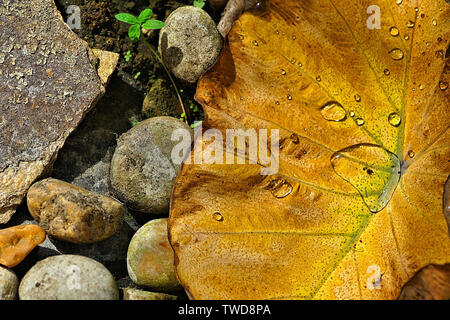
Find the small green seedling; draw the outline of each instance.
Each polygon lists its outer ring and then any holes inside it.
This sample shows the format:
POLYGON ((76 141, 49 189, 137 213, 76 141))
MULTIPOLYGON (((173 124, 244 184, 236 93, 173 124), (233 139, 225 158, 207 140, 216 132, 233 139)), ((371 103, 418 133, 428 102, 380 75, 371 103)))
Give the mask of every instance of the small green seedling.
POLYGON ((190 105, 190 109, 195 113, 199 111, 198 106, 193 104, 192 102, 190 105))
POLYGON ((205 5, 205 0, 194 0, 193 3, 194 7, 196 7, 202 9, 205 5))
MULTIPOLYGON (((165 26, 164 22, 154 19, 150 19, 153 13, 151 9, 144 9, 137 18, 131 14, 125 13, 120 13, 115 16, 117 20, 127 23, 131 25, 129 28, 128 33, 129 38, 134 42, 140 41, 149 49, 165 70, 173 86, 176 93, 182 109, 185 115, 184 120, 187 124, 188 121, 185 108, 181 97, 175 82, 168 69, 162 59, 154 48, 150 44, 146 39, 146 37, 141 37, 141 28, 149 30, 155 30, 163 28, 165 26)), ((135 79, 140 76, 140 71, 135 75, 135 79)))
POLYGON ((139 121, 133 121, 132 123, 132 127, 134 127, 140 123, 139 121))
POLYGON ((182 113, 180 117, 180 120, 184 122, 186 119, 186 114, 184 113, 182 113))
POLYGON ((127 51, 126 55, 124 57, 127 63, 128 62, 129 62, 132 56, 131 53, 131 51, 127 51))
POLYGON ((141 72, 137 72, 134 77, 135 80, 137 80, 141 74, 141 72))
POLYGON ((199 122, 195 122, 193 125, 192 123, 190 127, 193 129, 202 125, 202 121, 197 121, 199 122))
POLYGON ((115 16, 117 20, 127 23, 132 25, 129 27, 128 34, 129 38, 133 41, 139 41, 141 33, 141 28, 148 30, 155 30, 163 28, 165 24, 161 21, 154 19, 150 19, 153 13, 151 9, 144 9, 137 18, 131 14, 125 13, 120 13, 115 16))

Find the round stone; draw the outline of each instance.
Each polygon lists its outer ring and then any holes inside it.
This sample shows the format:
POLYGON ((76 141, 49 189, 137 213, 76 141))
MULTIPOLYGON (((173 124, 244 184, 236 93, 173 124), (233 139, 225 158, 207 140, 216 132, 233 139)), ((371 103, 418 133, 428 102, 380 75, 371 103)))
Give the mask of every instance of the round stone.
POLYGON ((4 267, 0 266, 0 301, 3 300, 15 300, 17 297, 17 292, 19 283, 17 277, 13 271, 4 267))
POLYGON ((162 28, 159 39, 159 48, 163 60, 173 74, 179 79, 191 84, 196 83, 200 76, 214 64, 220 53, 223 44, 223 40, 216 27, 215 23, 212 19, 204 10, 191 6, 185 6, 178 9, 171 13, 165 22, 165 27, 162 28))
POLYGON ((192 130, 183 122, 177 119, 169 117, 155 117, 142 122, 123 135, 118 140, 118 144, 112 159, 110 176, 112 189, 116 197, 125 203, 130 208, 138 211, 155 214, 167 214, 173 184, 181 168, 181 164, 175 163, 172 159, 172 152, 174 148, 180 141, 172 141, 171 136, 179 130, 188 138, 185 142, 189 148, 192 141, 192 130))
POLYGON ((168 239, 167 224, 167 219, 157 219, 149 222, 140 228, 133 237, 128 248, 127 262, 128 272, 130 277, 136 284, 149 287, 159 291, 172 291, 181 288, 176 276, 174 264, 174 254, 168 239))
POLYGON ((96 261, 86 257, 74 255, 59 255, 44 259, 32 267, 26 274, 22 280, 19 287, 19 296, 21 300, 119 300, 119 295, 118 288, 112 275, 103 265, 96 261))

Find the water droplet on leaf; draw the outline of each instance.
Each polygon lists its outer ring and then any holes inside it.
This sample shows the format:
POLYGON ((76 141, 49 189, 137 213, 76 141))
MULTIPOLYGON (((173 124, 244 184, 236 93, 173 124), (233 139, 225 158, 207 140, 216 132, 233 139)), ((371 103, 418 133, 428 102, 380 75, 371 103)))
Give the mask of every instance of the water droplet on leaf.
POLYGON ((388 76, 390 75, 390 70, 389 69, 385 69, 384 72, 385 75, 388 76))
POLYGON ((292 193, 293 189, 292 185, 288 182, 286 180, 280 179, 275 179, 270 182, 269 187, 273 196, 276 198, 281 199, 286 197, 292 193))
POLYGON ((355 120, 357 125, 359 126, 363 126, 365 123, 364 119, 360 118, 358 118, 355 120))
POLYGON ((443 91, 447 90, 447 89, 449 85, 448 83, 444 81, 440 81, 439 84, 440 89, 443 91))
POLYGON ((331 163, 334 170, 339 176, 349 183, 356 189, 371 212, 375 213, 381 211, 389 202, 394 192, 400 177, 400 162, 396 155, 377 145, 367 144, 361 144, 352 146, 339 151, 334 154, 331 159, 331 163))
POLYGON ((395 60, 399 60, 403 59, 404 55, 402 50, 398 48, 396 48, 392 49, 389 53, 390 54, 392 59, 395 60))
POLYGON ((213 215, 214 220, 218 221, 220 222, 224 220, 224 219, 221 213, 217 212, 216 211, 213 215))
POLYGON ((290 137, 290 140, 295 144, 299 144, 299 138, 297 134, 293 133, 290 137))
POLYGON ((361 102, 361 98, 357 93, 354 97, 356 102, 361 102))
POLYGON ((397 113, 392 113, 388 116, 388 120, 391 126, 398 127, 401 123, 401 118, 399 114, 397 113))
POLYGON ((416 25, 415 24, 413 21, 409 20, 406 25, 407 25, 408 28, 412 28, 416 25))
POLYGON ((322 116, 325 120, 338 122, 343 121, 347 118, 347 114, 345 110, 342 106, 342 105, 337 102, 332 101, 325 104, 320 110, 322 116))
POLYGON ((409 150, 408 152, 408 156, 411 158, 414 158, 415 156, 415 152, 413 150, 409 150))
POLYGON ((391 27, 389 30, 389 31, 391 35, 391 36, 395 37, 399 35, 399 31, 398 28, 394 27, 391 27))

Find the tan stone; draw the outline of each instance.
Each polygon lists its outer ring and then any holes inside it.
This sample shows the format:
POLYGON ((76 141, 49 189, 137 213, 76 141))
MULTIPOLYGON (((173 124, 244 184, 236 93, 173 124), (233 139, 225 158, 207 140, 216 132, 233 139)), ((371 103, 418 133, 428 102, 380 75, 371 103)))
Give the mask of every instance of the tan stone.
POLYGON ((17 265, 24 260, 27 255, 38 245, 44 241, 46 237, 46 233, 41 227, 34 225, 21 225, 0 230, 0 264, 9 268, 11 268, 17 265))
POLYGON ((99 64, 97 70, 97 72, 102 82, 106 87, 109 81, 111 76, 115 69, 118 63, 120 55, 116 53, 97 49, 92 49, 92 51, 99 60, 99 64))
POLYGON ((174 262, 174 254, 168 239, 167 224, 167 218, 153 220, 147 223, 138 230, 133 237, 128 248, 127 259, 127 265, 128 273, 133 282, 139 285, 146 286, 158 291, 171 292, 181 289, 181 285, 178 281, 175 271, 174 262))
POLYGON ((27 194, 27 203, 29 211, 33 217, 46 231, 50 235, 58 239, 81 244, 94 243, 105 239, 116 233, 119 229, 123 221, 124 207, 117 201, 109 197, 94 193, 80 187, 53 178, 49 178, 40 181, 32 185, 27 194))
POLYGON ((146 291, 130 288, 124 288, 123 291, 123 300, 178 300, 178 297, 176 296, 163 293, 158 293, 146 291))

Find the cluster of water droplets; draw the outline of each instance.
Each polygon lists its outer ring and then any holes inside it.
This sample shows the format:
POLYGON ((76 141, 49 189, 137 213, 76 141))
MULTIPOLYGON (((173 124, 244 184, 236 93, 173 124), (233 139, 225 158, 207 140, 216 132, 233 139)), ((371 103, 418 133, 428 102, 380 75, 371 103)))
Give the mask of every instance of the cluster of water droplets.
MULTIPOLYGON (((336 173, 355 188, 359 192, 370 211, 375 213, 383 209, 391 199, 400 177, 400 161, 396 155, 378 145, 366 144, 360 144, 346 148, 335 153, 331 159, 332 167, 336 173)), ((343 122, 351 117, 357 126, 364 126, 366 121, 352 110, 347 111, 338 101, 329 101, 319 108, 321 116, 326 120, 332 122, 343 122)), ((284 179, 275 179, 270 182, 269 189, 274 197, 280 199, 284 198, 291 194, 293 190, 292 185, 284 179)), ((395 111, 387 115, 386 122, 392 127, 397 128, 402 125, 402 116, 395 111)), ((402 61, 405 57, 405 52, 399 47, 394 47, 387 52, 393 61, 402 61)), ((393 37, 401 37, 406 41, 410 40, 410 36, 406 34, 402 36, 398 26, 391 26, 388 33, 393 37)), ((408 20, 405 25, 408 30, 416 27, 416 21, 408 20)), ((448 83, 440 80, 439 87, 443 91, 448 89, 448 83)), ((290 62, 302 69, 303 64, 293 57, 290 62)), ((354 100, 358 105, 363 100, 359 94, 354 94, 354 100)), ((382 73, 387 77, 391 75, 391 71, 386 67, 382 73)), ((407 153, 411 159, 415 156, 415 152, 411 150, 407 153)), ((322 80, 321 76, 317 75, 314 80, 319 84, 322 80)), ((283 77, 289 74, 284 68, 280 72, 283 77)), ((438 25, 438 21, 434 18, 431 23, 434 27, 438 25)), ((419 19, 419 9, 415 7, 416 19, 419 19)), ((223 216, 215 216, 216 221, 223 221, 223 216)), ((287 100, 293 100, 292 94, 287 93, 287 100)), ((419 84, 418 88, 423 91, 426 85, 419 84)), ((401 6, 404 0, 396 0, 397 5, 401 6)), ((253 45, 258 48, 259 42, 254 39, 253 45)), ((438 58, 442 58, 442 54, 435 53, 438 58)), ((295 34, 291 40, 296 40, 295 34)), ((275 105, 280 105, 278 99, 275 105)), ((281 34, 277 29, 276 34, 281 34)), ((425 14, 421 13, 422 19, 425 14)))

